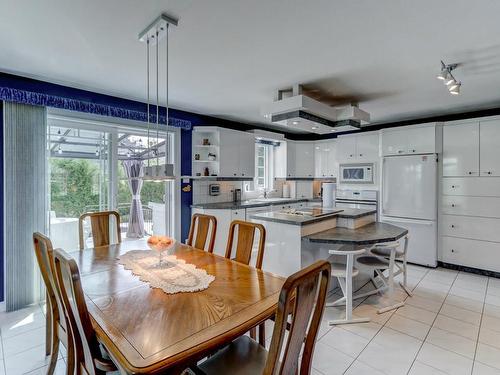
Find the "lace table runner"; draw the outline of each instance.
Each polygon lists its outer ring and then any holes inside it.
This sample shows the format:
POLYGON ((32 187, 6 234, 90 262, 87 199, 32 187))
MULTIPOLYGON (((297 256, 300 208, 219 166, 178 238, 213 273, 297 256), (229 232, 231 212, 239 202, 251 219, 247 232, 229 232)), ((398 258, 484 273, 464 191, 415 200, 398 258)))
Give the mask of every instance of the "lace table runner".
POLYGON ((178 259, 173 255, 162 254, 160 263, 159 253, 152 250, 134 250, 126 253, 118 258, 118 263, 124 265, 125 269, 131 270, 133 274, 139 276, 140 280, 149 283, 151 287, 159 288, 168 294, 172 294, 182 292, 195 292, 207 289, 209 285, 216 277, 208 274, 205 270, 196 268, 193 264, 187 264, 183 259, 178 259))

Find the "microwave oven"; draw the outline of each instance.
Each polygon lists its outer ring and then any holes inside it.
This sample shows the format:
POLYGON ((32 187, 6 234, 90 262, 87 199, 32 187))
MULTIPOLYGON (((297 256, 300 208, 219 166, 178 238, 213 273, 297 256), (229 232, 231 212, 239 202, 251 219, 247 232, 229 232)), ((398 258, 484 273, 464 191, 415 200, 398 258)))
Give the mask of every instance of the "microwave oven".
POLYGON ((348 164, 340 164, 339 169, 339 182, 349 184, 370 184, 374 182, 374 163, 350 163, 348 164))

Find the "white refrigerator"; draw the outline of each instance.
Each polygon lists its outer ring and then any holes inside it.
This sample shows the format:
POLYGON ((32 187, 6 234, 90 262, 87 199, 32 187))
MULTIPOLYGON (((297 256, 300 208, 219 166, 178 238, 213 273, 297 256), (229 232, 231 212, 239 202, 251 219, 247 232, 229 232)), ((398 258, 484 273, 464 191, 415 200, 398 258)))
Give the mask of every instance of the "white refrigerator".
POLYGON ((423 155, 410 155, 385 157, 383 161, 382 180, 382 198, 381 221, 409 229, 408 259, 409 262, 433 267, 437 267, 437 156, 433 153, 423 155))

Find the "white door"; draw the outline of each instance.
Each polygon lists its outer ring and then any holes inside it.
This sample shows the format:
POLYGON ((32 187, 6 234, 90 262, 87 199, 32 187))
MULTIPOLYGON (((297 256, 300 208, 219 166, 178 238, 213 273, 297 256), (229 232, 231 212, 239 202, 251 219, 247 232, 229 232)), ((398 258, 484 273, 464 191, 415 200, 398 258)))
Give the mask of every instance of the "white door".
POLYGON ((287 177, 295 177, 297 176, 296 167, 296 153, 297 149, 296 144, 295 142, 288 141, 287 144, 287 177))
POLYGON ((336 141, 331 141, 326 143, 327 147, 325 150, 327 161, 326 175, 329 177, 333 177, 337 176, 338 170, 338 164, 336 158, 336 141))
POLYGON ((378 133, 367 133, 365 134, 360 134, 356 136, 356 156, 357 160, 362 161, 374 161, 378 159, 379 153, 379 137, 378 133))
POLYGON ((240 138, 237 132, 233 131, 225 130, 220 130, 220 166, 220 176, 227 177, 235 177, 240 175, 239 170, 240 166, 239 161, 240 146, 239 143, 240 138))
POLYGON ((239 148, 239 152, 238 156, 239 160, 239 171, 236 173, 243 177, 254 177, 255 173, 255 140, 254 135, 245 133, 242 133, 238 135, 240 139, 238 143, 239 148))
POLYGON ((387 157, 383 159, 383 184, 382 215, 403 218, 430 220, 435 220, 437 209, 436 203, 437 171, 437 163, 435 155, 414 155, 387 157))
POLYGON ((327 156, 325 153, 325 148, 324 143, 315 143, 314 148, 314 155, 315 173, 315 177, 325 177, 327 166, 327 156))
POLYGON ((407 149, 409 154, 435 153, 435 125, 422 127, 412 128, 407 130, 407 138, 408 144, 407 149))
POLYGON ((465 124, 444 126, 443 133, 443 176, 479 176, 479 122, 465 124))
POLYGON ((400 130, 384 130, 382 134, 382 152, 383 156, 398 155, 407 153, 408 148, 407 146, 408 142, 407 137, 407 130, 398 129, 400 130))
POLYGON ((485 121, 480 123, 480 176, 500 176, 500 154, 499 150, 500 138, 500 120, 495 120, 491 121, 485 121))
POLYGON ((351 162, 355 160, 356 156, 356 135, 351 135, 349 136, 341 136, 337 138, 337 160, 344 162, 351 162))
POLYGON ((296 145, 295 167, 296 177, 314 177, 314 144, 311 142, 297 142, 296 145))

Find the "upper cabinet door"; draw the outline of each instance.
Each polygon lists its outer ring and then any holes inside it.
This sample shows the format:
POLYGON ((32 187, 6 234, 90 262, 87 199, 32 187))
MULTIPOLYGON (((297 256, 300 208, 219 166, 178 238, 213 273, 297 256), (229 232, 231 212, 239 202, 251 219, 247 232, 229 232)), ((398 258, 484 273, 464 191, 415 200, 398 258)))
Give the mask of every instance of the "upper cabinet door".
POLYGON ((326 145, 325 152, 327 160, 326 175, 328 177, 336 177, 337 175, 337 169, 336 148, 336 141, 332 140, 334 141, 330 141, 325 144, 326 145))
POLYGON ((479 123, 474 123, 455 125, 448 125, 443 127, 443 176, 479 176, 479 123))
POLYGON ((325 177, 326 173, 327 165, 327 156, 325 153, 325 143, 324 143, 318 142, 320 143, 315 143, 314 148, 314 153, 315 177, 325 177))
POLYGON ((249 134, 241 132, 238 136, 239 136, 240 140, 238 143, 239 149, 239 171, 236 173, 243 177, 254 177, 255 173, 255 138, 253 134, 249 134))
POLYGON ((227 130, 220 130, 220 176, 225 177, 236 177, 240 176, 239 169, 239 157, 240 147, 239 142, 241 138, 238 133, 239 132, 227 130))
POLYGON ((296 142, 295 168, 296 177, 314 177, 315 170, 314 161, 314 143, 310 142, 296 142))
POLYGON ((500 154, 499 150, 500 130, 500 120, 494 120, 490 121, 481 121, 480 126, 480 176, 500 176, 500 154))
POLYGON ((287 144, 287 153, 286 157, 287 161, 287 177, 295 177, 297 176, 296 171, 296 159, 297 145, 296 143, 292 141, 288 141, 287 144))
POLYGON ((347 136, 339 136, 337 139, 337 148, 336 146, 337 159, 341 162, 353 162, 356 158, 356 135, 349 135, 347 136))
POLYGON ((383 156, 397 155, 406 154, 408 151, 408 130, 399 129, 397 130, 384 130, 382 134, 382 152, 383 156))
POLYGON ((436 130, 434 125, 430 126, 427 126, 408 129, 407 134, 407 139, 408 143, 407 150, 409 154, 410 154, 436 153, 435 140, 435 134, 436 130))
POLYGON ((357 160, 362 161, 374 161, 378 159, 379 153, 379 137, 378 132, 374 133, 368 133, 356 135, 356 156, 357 160))

